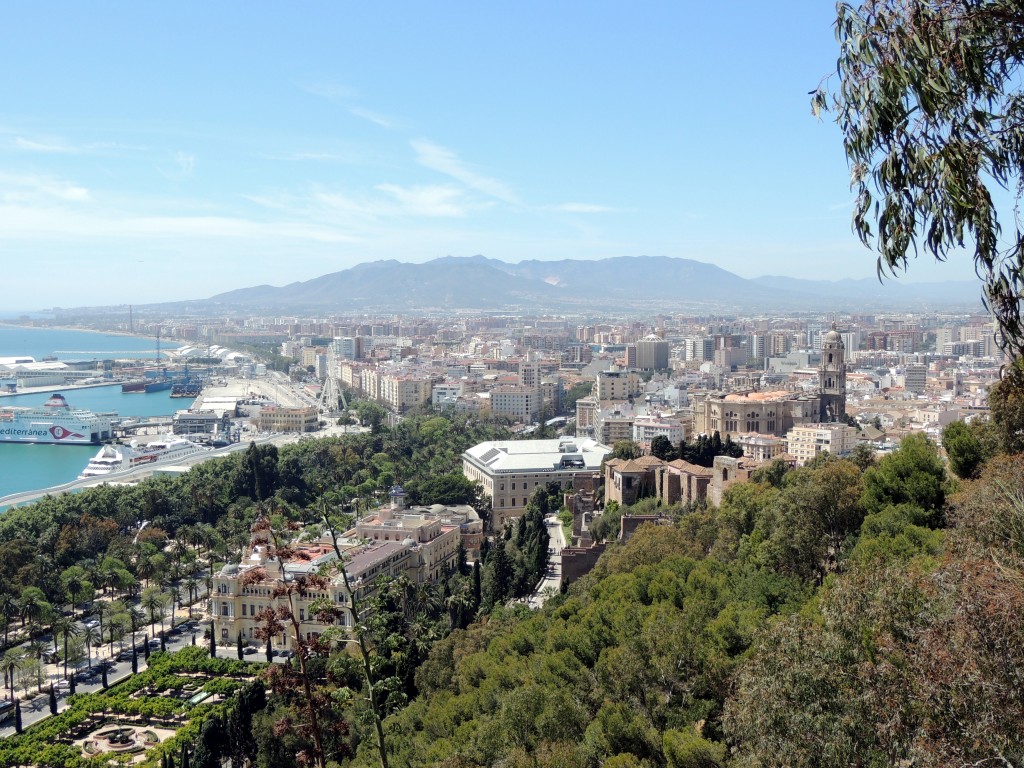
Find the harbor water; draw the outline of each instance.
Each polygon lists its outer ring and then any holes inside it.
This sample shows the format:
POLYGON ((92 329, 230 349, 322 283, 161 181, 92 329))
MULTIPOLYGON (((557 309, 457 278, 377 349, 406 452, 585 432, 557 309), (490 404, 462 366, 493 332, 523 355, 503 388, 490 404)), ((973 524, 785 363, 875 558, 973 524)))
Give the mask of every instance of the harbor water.
MULTIPOLYGON (((54 355, 60 360, 142 359, 155 357, 155 339, 87 332, 1 326, 0 331, 0 357, 29 355, 38 359, 54 355)), ((74 480, 100 448, 92 445, 39 445, 20 443, 0 443, 0 498, 13 493, 50 487, 74 480)), ((63 390, 70 407, 100 412, 115 412, 122 418, 144 418, 173 415, 176 410, 187 409, 194 401, 187 398, 171 398, 169 390, 152 393, 123 394, 119 385, 63 390)), ((48 399, 49 393, 29 393, 0 398, 0 406, 39 406, 48 399)), ((180 343, 170 342, 167 347, 176 346, 180 343)))

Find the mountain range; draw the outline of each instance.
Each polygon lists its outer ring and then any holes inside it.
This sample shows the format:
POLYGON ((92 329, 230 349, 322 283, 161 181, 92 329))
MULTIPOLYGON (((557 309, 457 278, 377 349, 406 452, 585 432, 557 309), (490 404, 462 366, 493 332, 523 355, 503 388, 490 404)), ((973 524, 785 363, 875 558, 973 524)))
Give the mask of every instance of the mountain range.
POLYGON ((877 279, 827 281, 771 276, 747 279, 708 263, 690 259, 655 256, 619 257, 596 260, 524 261, 513 264, 481 256, 440 258, 422 263, 406 263, 393 260, 370 262, 316 278, 279 287, 262 285, 222 293, 205 300, 187 302, 191 310, 203 307, 249 311, 331 312, 383 310, 524 310, 531 311, 658 310, 729 311, 816 310, 924 310, 960 307, 973 312, 980 308, 980 285, 972 282, 907 283, 893 278, 880 283, 877 279))

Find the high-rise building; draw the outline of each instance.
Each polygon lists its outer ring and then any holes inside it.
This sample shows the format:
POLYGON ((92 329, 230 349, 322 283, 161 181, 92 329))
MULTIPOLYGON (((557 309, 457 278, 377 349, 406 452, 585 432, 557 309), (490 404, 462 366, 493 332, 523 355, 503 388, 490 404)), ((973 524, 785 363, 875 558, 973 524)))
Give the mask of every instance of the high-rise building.
POLYGON ((906 367, 904 381, 904 389, 909 392, 920 394, 925 391, 927 379, 927 365, 920 363, 909 363, 906 367))
POLYGON ((662 370, 669 368, 669 343, 655 334, 649 334, 636 343, 636 368, 643 370, 662 370))

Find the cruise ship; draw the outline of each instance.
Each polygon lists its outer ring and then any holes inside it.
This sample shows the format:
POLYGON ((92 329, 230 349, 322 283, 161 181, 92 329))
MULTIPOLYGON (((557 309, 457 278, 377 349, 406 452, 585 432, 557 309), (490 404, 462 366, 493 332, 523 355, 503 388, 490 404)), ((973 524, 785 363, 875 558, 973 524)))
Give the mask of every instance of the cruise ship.
POLYGON ((107 475, 161 461, 179 459, 211 449, 182 438, 169 437, 143 445, 133 441, 130 445, 104 445, 78 477, 82 479, 107 475))
POLYGON ((42 406, 31 407, 0 406, 0 442, 38 443, 43 444, 95 444, 112 438, 112 414, 96 414, 88 410, 72 408, 62 394, 53 394, 42 406))

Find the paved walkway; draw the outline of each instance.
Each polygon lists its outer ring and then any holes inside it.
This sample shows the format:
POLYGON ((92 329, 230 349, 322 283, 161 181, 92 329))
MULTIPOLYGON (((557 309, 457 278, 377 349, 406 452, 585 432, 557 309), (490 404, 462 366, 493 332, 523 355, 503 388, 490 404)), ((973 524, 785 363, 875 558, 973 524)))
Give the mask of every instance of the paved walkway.
POLYGON ((556 516, 548 516, 545 521, 550 538, 548 563, 547 570, 544 576, 538 583, 533 592, 527 599, 527 604, 531 607, 540 608, 550 595, 558 594, 561 586, 561 551, 566 545, 562 523, 556 516))

